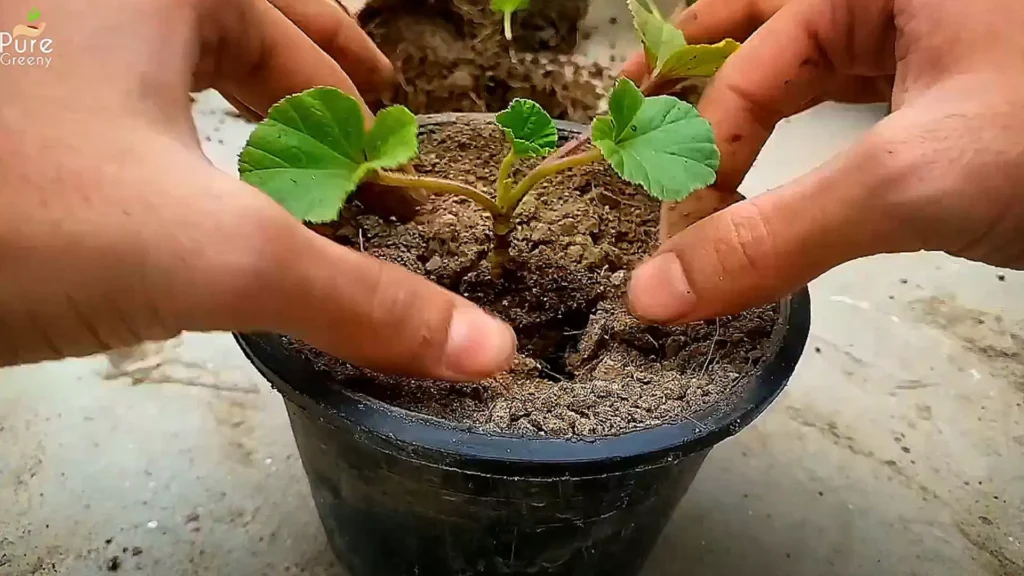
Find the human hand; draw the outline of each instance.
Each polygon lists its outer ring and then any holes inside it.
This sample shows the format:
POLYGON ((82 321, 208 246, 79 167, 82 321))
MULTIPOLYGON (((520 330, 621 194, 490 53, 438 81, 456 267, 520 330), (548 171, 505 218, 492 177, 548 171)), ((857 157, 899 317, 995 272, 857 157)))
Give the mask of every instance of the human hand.
POLYGON ((681 323, 727 314, 783 297, 829 269, 848 261, 873 254, 935 250, 1003 267, 1024 268, 1024 249, 1018 234, 1024 227, 1024 55, 1024 4, 1013 0, 991 0, 981 9, 951 0, 719 0, 699 2, 676 19, 690 40, 712 43, 727 37, 747 41, 715 76, 698 107, 714 128, 723 157, 716 188, 698 192, 697 203, 716 204, 734 192, 778 121, 828 99, 863 102, 891 100, 893 111, 854 146, 811 173, 773 191, 730 206, 684 229, 688 200, 664 211, 663 230, 673 234, 653 257, 635 270, 629 289, 630 308, 640 317, 656 323, 681 323))
MULTIPOLYGON (((351 362, 387 371, 452 379, 477 379, 509 366, 516 346, 511 329, 464 300, 407 271, 341 247, 309 231, 265 195, 214 168, 201 153, 190 110, 189 90, 213 87, 251 114, 262 115, 278 99, 313 86, 329 85, 371 98, 389 88, 393 72, 384 57, 333 0, 202 0, 99 1, 57 4, 42 15, 45 36, 53 41, 49 68, 0 66, 0 305, 0 365, 82 355, 172 336, 183 330, 269 330, 289 333, 351 362)), ((0 9, 0 23, 21 23, 31 6, 23 0, 11 0, 0 9)))

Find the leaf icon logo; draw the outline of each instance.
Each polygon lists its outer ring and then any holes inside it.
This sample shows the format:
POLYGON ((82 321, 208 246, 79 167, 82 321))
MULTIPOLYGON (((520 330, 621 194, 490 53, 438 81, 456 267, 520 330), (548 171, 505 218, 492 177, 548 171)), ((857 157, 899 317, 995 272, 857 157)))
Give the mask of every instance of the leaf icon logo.
POLYGON ((37 8, 33 8, 28 14, 27 18, 29 22, 33 22, 37 20, 41 17, 41 13, 37 8))

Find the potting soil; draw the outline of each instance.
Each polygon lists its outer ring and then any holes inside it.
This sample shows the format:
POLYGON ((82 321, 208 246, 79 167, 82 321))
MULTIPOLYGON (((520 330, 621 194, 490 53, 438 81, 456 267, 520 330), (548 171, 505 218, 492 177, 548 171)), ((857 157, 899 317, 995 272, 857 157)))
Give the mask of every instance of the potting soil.
POLYGON ((587 123, 599 110, 602 100, 613 81, 613 72, 596 63, 590 63, 570 54, 576 46, 580 24, 587 11, 587 0, 560 0, 556 2, 535 2, 532 10, 514 15, 514 40, 510 43, 503 36, 501 18, 490 9, 490 0, 372 0, 359 14, 360 22, 370 36, 393 62, 401 84, 386 104, 403 104, 417 114, 447 112, 499 112, 514 98, 529 98, 538 102, 555 118, 587 123))
MULTIPOLYGON (((408 410, 496 432, 564 437, 611 435, 677 421, 704 410, 727 407, 768 351, 769 339, 778 316, 778 306, 757 308, 738 315, 676 327, 644 326, 627 312, 623 298, 630 270, 656 247, 659 203, 620 178, 604 163, 567 171, 539 185, 521 206, 512 238, 511 267, 498 282, 492 279, 486 258, 491 244, 491 221, 485 212, 466 198, 434 196, 421 216, 413 222, 399 225, 362 212, 358 204, 348 208, 342 220, 328 227, 337 241, 403 266, 469 298, 509 322, 517 332, 521 350, 512 371, 480 384, 458 384, 375 375, 374 384, 360 384, 358 391, 408 410)), ((421 154, 414 167, 420 174, 451 178, 491 192, 506 145, 500 130, 488 122, 428 127, 421 139, 421 154)), ((348 376, 369 374, 296 341, 295 346, 340 386, 352 385, 348 376)), ((530 163, 524 163, 514 173, 520 179, 530 163)))

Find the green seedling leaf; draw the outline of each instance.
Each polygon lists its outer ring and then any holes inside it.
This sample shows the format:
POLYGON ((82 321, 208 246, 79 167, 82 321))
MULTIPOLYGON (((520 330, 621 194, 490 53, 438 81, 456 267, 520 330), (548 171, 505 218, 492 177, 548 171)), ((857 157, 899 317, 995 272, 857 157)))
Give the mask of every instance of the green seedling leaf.
POLYGON ((670 96, 646 97, 637 110, 633 93, 636 88, 623 87, 630 80, 620 80, 610 99, 619 101, 617 105, 610 102, 611 116, 597 117, 592 124, 592 137, 595 144, 619 175, 630 182, 641 186, 653 196, 661 200, 678 201, 695 191, 713 184, 720 161, 720 155, 710 125, 692 105, 670 96))
POLYGON ((711 77, 719 70, 729 56, 739 49, 741 44, 731 39, 727 39, 715 44, 688 45, 672 53, 655 71, 656 76, 664 78, 711 77))
POLYGON ((557 146, 558 135, 555 123, 547 112, 538 103, 525 99, 515 99, 507 109, 497 115, 496 121, 503 129, 508 139, 512 144, 514 153, 520 157, 543 157, 552 152, 557 146))
POLYGON ((416 136, 418 128, 415 117, 405 108, 393 107, 382 111, 369 134, 365 130, 361 106, 355 99, 335 88, 324 87, 289 96, 273 106, 264 120, 254 130, 239 158, 239 172, 242 180, 262 190, 300 220, 320 224, 336 219, 341 207, 362 180, 376 169, 399 167, 414 158, 418 150, 416 136))
POLYGON ((615 120, 614 139, 618 140, 641 108, 645 100, 643 93, 631 81, 625 80, 616 84, 609 98, 609 107, 611 118, 615 120))
POLYGON ((530 4, 530 0, 492 0, 491 5, 491 9, 496 12, 503 14, 504 30, 505 36, 507 40, 512 41, 512 36, 511 17, 513 13, 527 9, 530 4))
POLYGON ((41 12, 36 8, 34 8, 29 11, 27 18, 28 22, 33 22, 37 20, 41 17, 41 12))
POLYGON ((685 37, 681 31, 664 19, 655 6, 648 0, 628 0, 628 6, 634 18, 634 26, 644 46, 648 61, 657 70, 667 57, 687 45, 685 37))
POLYGON ((688 44, 682 32, 662 17, 654 5, 647 0, 628 0, 629 7, 634 17, 634 24, 644 46, 648 62, 651 67, 653 77, 665 79, 679 79, 693 77, 709 77, 714 75, 732 53, 739 49, 740 43, 728 38, 716 44, 688 44))
POLYGON ((415 116, 407 109, 401 106, 391 106, 378 113, 372 127, 367 136, 365 150, 367 163, 376 169, 393 169, 404 165, 418 154, 418 124, 415 116))

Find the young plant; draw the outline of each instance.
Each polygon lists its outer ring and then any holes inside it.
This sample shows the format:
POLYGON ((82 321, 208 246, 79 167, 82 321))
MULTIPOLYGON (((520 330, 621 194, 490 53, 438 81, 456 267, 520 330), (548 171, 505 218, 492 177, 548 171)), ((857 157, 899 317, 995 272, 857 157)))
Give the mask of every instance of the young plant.
POLYGON ((716 44, 689 44, 681 31, 663 17, 653 3, 648 0, 628 0, 629 8, 633 15, 634 26, 644 47, 649 69, 647 77, 643 83, 643 91, 649 95, 654 87, 693 78, 705 78, 713 76, 724 63, 728 57, 740 47, 739 43, 729 38, 716 44))
POLYGON ((507 40, 511 41, 513 37, 512 30, 512 15, 516 12, 524 10, 528 8, 530 4, 530 0, 492 0, 491 5, 491 9, 496 12, 503 15, 503 21, 504 33, 507 40))
POLYGON ((358 102, 335 88, 317 88, 286 98, 271 108, 266 119, 256 127, 239 158, 240 178, 265 192, 300 220, 314 224, 336 220, 344 203, 361 182, 371 181, 386 185, 424 189, 430 192, 463 196, 475 202, 492 217, 494 241, 490 257, 493 275, 498 276, 509 257, 510 235, 514 229, 514 215, 525 197, 542 181, 562 171, 606 160, 623 179, 638 185, 659 200, 679 200, 715 181, 720 158, 711 127, 692 105, 670 96, 647 97, 629 80, 619 80, 609 99, 610 114, 596 118, 592 124, 594 149, 539 165, 516 183, 510 176, 514 165, 522 159, 543 157, 555 150, 559 136, 554 122, 538 103, 519 98, 495 118, 511 146, 500 167, 493 197, 484 191, 455 181, 406 174, 394 171, 418 155, 418 126, 415 116, 404 107, 393 106, 380 112, 372 128, 367 132, 358 102))
MULTIPOLYGON (((685 84, 695 79, 705 79, 714 75, 730 55, 740 47, 739 43, 730 39, 714 44, 689 44, 682 32, 665 19, 650 0, 627 0, 628 7, 633 15, 634 27, 643 45, 649 69, 641 82, 640 91, 646 96, 675 93, 685 84)), ((590 138, 590 134, 583 134, 562 147, 547 162, 551 162, 575 153, 585 145, 590 138)))

